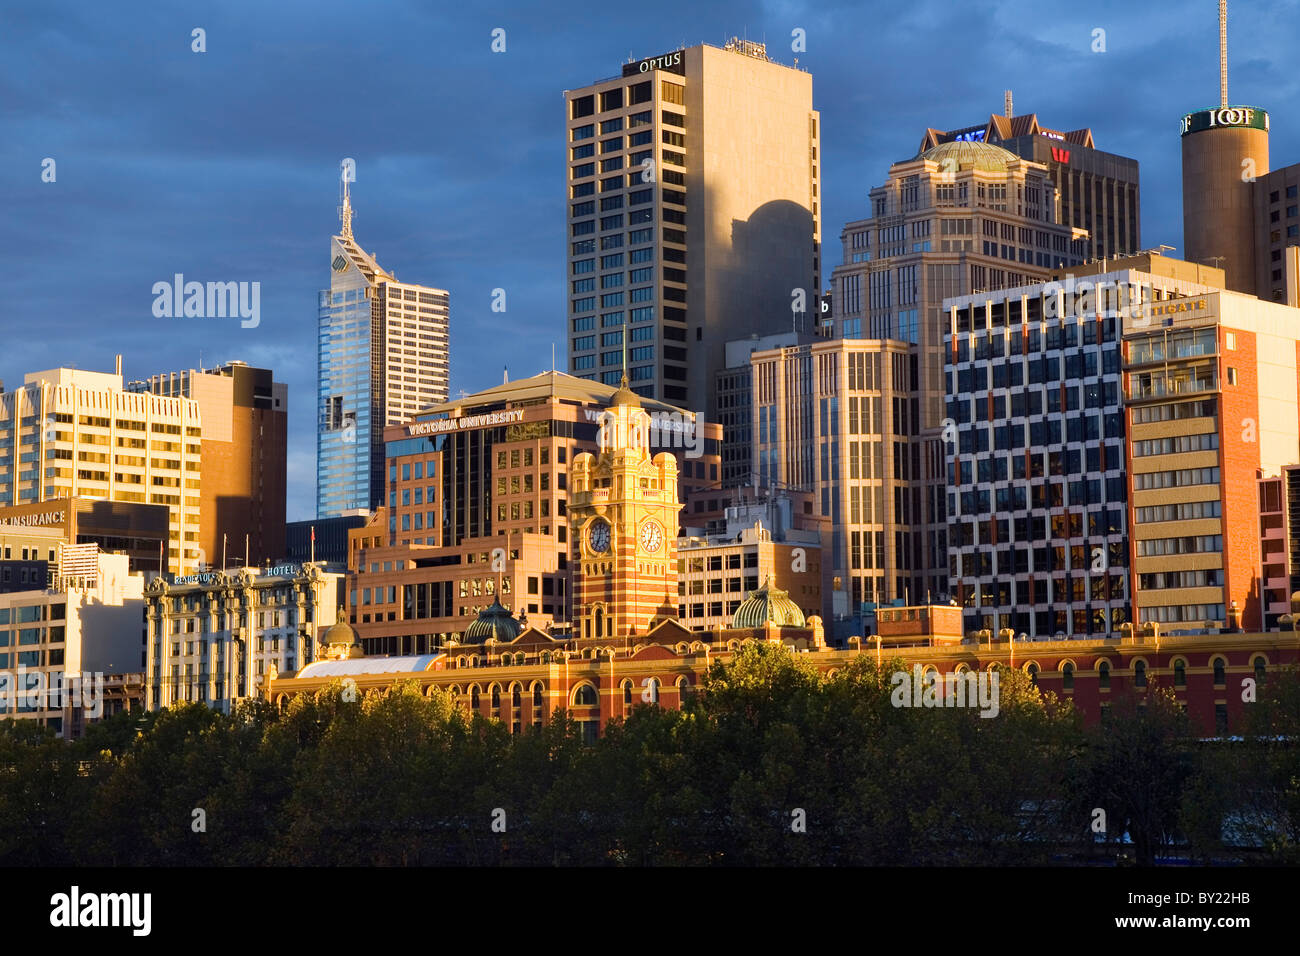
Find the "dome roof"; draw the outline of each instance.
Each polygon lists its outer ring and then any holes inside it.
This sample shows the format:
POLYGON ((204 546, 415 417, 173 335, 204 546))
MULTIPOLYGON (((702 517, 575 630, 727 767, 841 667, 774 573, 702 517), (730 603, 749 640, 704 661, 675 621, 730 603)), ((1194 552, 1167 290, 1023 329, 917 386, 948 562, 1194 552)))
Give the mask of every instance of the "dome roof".
POLYGON ((327 646, 340 645, 349 646, 359 643, 356 633, 347 621, 345 608, 339 607, 336 623, 327 629, 321 641, 327 646))
POLYGON ((626 376, 624 374, 619 388, 612 395, 610 399, 610 406, 616 406, 623 405, 633 407, 641 407, 641 400, 639 396, 629 388, 626 376))
POLYGON ((945 168, 952 172, 969 169, 975 169, 994 172, 1005 172, 1009 163, 1019 159, 1016 155, 1003 148, 989 143, 970 141, 954 141, 940 144, 920 154, 920 158, 943 164, 945 160, 955 161, 955 169, 950 165, 945 168))
POLYGON ((805 627, 804 614, 795 602, 789 599, 787 592, 774 587, 766 578, 763 587, 757 591, 750 592, 748 599, 741 603, 734 614, 732 624, 733 628, 761 628, 770 623, 780 627, 805 627))
POLYGON ((515 640, 523 631, 523 624, 512 616, 511 611, 500 604, 499 599, 494 597, 493 603, 481 611, 478 616, 465 630, 462 643, 484 643, 490 638, 495 638, 499 642, 509 642, 515 640))

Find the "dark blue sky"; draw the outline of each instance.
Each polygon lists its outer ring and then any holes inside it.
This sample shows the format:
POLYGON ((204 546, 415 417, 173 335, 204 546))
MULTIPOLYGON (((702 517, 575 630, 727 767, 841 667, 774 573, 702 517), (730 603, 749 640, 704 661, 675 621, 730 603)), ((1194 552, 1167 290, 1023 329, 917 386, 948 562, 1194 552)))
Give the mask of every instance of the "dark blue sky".
MULTIPOLYGON (((355 234, 398 278, 450 289, 452 391, 478 389, 549 367, 552 342, 564 357, 563 91, 617 73, 625 60, 737 35, 765 41, 774 60, 792 63, 791 30, 807 33, 800 64, 814 75, 814 105, 822 114, 825 272, 838 263, 840 225, 866 215, 866 191, 885 180, 889 163, 913 155, 924 128, 975 124, 1002 110, 1003 89, 1013 89, 1016 109, 1060 129, 1092 126, 1098 147, 1138 158, 1142 167, 1143 243, 1182 246, 1178 122, 1183 112, 1217 103, 1216 2, 978 2, 837 3, 479 4, 297 2, 125 4, 10 2, 0 14, 0 249, 6 266, 0 292, 0 376, 11 389, 27 372, 60 364, 107 371, 121 351, 127 378, 236 359, 271 367, 290 388, 289 518, 311 517, 314 498, 316 292, 328 284, 329 236, 337 230, 338 163, 346 155, 357 161, 355 234), (261 282, 261 325, 244 330, 235 319, 155 319, 151 287, 179 272, 188 279, 261 282), (491 313, 491 289, 507 289, 507 313, 491 313), (190 51, 194 27, 206 29, 207 53, 190 51), (56 182, 40 181, 44 158, 56 160, 56 182), (489 48, 496 27, 506 30, 506 52, 489 48), (1091 51, 1096 28, 1105 29, 1106 53, 1091 51)), ((1294 66, 1300 30, 1298 2, 1233 3, 1229 27, 1231 100, 1270 110, 1272 166, 1300 162, 1300 86, 1294 66)))

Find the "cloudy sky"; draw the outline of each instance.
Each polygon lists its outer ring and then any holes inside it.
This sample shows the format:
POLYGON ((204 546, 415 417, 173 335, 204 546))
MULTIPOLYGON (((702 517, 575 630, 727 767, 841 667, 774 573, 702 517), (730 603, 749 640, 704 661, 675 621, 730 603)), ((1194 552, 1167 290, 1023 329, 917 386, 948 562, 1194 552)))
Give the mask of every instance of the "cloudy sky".
MULTIPOLYGON (((343 156, 357 160, 355 234, 398 278, 451 290, 451 391, 472 391, 549 367, 552 342, 564 356, 563 91, 617 73, 625 60, 737 35, 766 42, 772 58, 790 64, 792 30, 807 35, 798 63, 814 75, 814 105, 822 114, 825 272, 839 262, 839 225, 866 215, 867 190, 885 180, 889 163, 913 155, 925 127, 953 128, 985 121, 1012 88, 1017 113, 1035 112, 1048 127, 1092 127, 1098 148, 1138 158, 1142 167, 1143 244, 1182 246, 1178 122, 1183 112, 1217 103, 1217 5, 1214 0, 959 2, 677 2, 604 4, 371 2, 79 3, 9 1, 0 12, 0 236, 1 377, 10 389, 29 371, 61 365, 108 371, 120 351, 127 379, 234 359, 269 367, 290 387, 290 519, 310 517, 314 507, 316 294, 329 283, 329 236, 337 230, 338 168, 343 156), (236 320, 155 318, 151 288, 177 273, 188 279, 261 282, 261 325, 246 329, 236 320), (492 289, 507 289, 508 312, 491 312, 492 289), (192 51, 194 28, 206 32, 206 53, 192 51), (505 30, 505 52, 490 49, 496 28, 505 30), (54 159, 54 182, 41 181, 46 159, 54 159)), ((1300 3, 1259 0, 1230 9, 1230 100, 1271 111, 1273 167, 1300 162, 1300 81, 1294 68, 1300 25, 1300 3)))

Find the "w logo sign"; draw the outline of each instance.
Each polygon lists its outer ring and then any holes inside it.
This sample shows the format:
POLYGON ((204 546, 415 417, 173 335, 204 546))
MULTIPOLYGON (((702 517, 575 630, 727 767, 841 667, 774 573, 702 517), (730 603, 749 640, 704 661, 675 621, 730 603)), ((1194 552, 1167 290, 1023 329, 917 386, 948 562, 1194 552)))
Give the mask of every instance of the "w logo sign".
POLYGON ((1053 160, 1062 163, 1068 163, 1070 158, 1070 151, 1068 150, 1057 147, 1052 147, 1051 150, 1053 160))

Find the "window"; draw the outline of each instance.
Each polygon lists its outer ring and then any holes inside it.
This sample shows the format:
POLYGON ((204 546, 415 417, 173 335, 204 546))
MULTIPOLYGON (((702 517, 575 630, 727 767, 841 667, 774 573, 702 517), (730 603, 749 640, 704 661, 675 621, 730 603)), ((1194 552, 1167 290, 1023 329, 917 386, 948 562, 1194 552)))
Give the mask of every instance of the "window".
POLYGON ((1186 687, 1186 661, 1180 658, 1174 661, 1174 680, 1175 688, 1181 689, 1186 687))
POLYGON ((1225 660, 1221 657, 1216 657, 1213 662, 1213 679, 1215 688, 1223 687, 1226 681, 1225 672, 1225 660))
POLYGON ((597 694, 594 687, 589 684, 583 684, 574 693, 573 705, 576 707, 595 707, 597 704, 597 694))
POLYGON ((1106 690, 1110 689, 1110 668, 1108 662, 1102 661, 1097 665, 1099 682, 1099 688, 1106 690))
POLYGON ((1062 668, 1063 686, 1063 690, 1073 690, 1074 684, 1074 666, 1072 662, 1066 661, 1062 668))
POLYGON ((1134 684, 1138 687, 1147 687, 1146 664, 1142 659, 1134 662, 1134 684))

